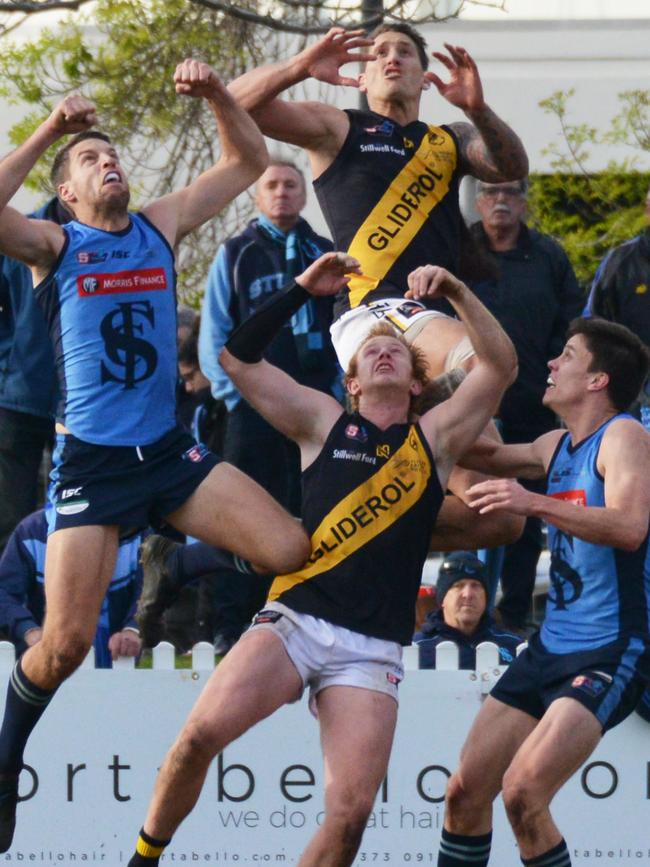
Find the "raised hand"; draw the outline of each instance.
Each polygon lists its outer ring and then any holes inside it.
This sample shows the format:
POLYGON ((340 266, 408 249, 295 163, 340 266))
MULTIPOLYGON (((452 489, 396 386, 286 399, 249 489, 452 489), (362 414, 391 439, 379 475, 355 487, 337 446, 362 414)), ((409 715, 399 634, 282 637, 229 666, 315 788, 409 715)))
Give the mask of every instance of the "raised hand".
POLYGON ((174 75, 176 93, 197 98, 213 98, 227 94, 227 90, 211 66, 203 62, 191 59, 184 59, 176 68, 174 75))
POLYGON ((65 97, 54 109, 50 115, 47 122, 55 133, 61 136, 85 131, 91 128, 97 121, 95 105, 79 93, 72 93, 65 97))
POLYGON ((359 262, 352 257, 340 252, 330 252, 323 255, 313 263, 300 275, 296 278, 296 282, 313 295, 318 296, 332 295, 339 291, 346 285, 351 275, 361 273, 359 262))
POLYGON ((440 52, 433 52, 433 56, 445 66, 450 74, 450 80, 445 82, 433 72, 425 72, 425 78, 434 84, 442 96, 449 102, 464 111, 471 111, 483 108, 485 103, 481 81, 476 63, 464 48, 444 43, 450 56, 440 52))
POLYGON ((353 52, 353 49, 373 45, 373 40, 366 38, 363 30, 353 30, 349 31, 339 27, 334 27, 329 30, 327 34, 318 41, 301 52, 300 59, 308 75, 320 81, 332 84, 355 87, 359 86, 357 79, 340 75, 339 68, 349 62, 363 62, 375 60, 376 54, 369 52, 353 52))
POLYGON ((408 275, 407 279, 408 289, 405 293, 405 297, 414 300, 437 297, 454 297, 461 293, 466 286, 443 267, 431 265, 425 265, 417 268, 408 275))

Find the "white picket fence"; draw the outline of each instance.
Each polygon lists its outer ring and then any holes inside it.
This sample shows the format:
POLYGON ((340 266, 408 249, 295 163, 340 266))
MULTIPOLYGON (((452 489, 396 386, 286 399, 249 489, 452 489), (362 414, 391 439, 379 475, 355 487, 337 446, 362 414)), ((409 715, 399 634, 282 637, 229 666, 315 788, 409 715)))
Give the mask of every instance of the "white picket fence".
MULTIPOLYGON (((478 676, 487 675, 487 680, 492 680, 500 674, 504 668, 499 661, 499 653, 497 645, 491 642, 483 642, 476 647, 476 672, 478 676)), ((436 646, 436 670, 454 671, 459 669, 459 648, 453 641, 445 641, 436 646)), ((199 642, 191 650, 191 669, 198 671, 212 670, 215 666, 214 646, 208 642, 199 642)), ((167 671, 176 669, 176 656, 174 646, 167 642, 160 642, 152 651, 152 670, 167 671)), ((12 643, 0 640, 0 673, 11 670, 15 662, 15 649, 12 643)), ((403 663, 406 671, 419 669, 419 647, 415 643, 403 649, 403 663)), ((129 670, 135 668, 135 657, 121 657, 113 662, 113 670, 129 670)), ((81 666, 82 670, 93 669, 95 665, 94 648, 91 649, 81 666)), ((523 643, 517 649, 518 654, 527 645, 523 643)))

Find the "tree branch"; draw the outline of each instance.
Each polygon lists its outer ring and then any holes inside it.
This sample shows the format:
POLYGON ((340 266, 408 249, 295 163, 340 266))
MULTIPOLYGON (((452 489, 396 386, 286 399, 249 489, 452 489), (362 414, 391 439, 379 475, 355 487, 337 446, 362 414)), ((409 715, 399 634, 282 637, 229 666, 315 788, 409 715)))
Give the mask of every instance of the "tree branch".
POLYGON ((0 12, 21 12, 28 15, 46 11, 57 10, 76 10, 83 5, 93 0, 3 0, 0 3, 0 12))

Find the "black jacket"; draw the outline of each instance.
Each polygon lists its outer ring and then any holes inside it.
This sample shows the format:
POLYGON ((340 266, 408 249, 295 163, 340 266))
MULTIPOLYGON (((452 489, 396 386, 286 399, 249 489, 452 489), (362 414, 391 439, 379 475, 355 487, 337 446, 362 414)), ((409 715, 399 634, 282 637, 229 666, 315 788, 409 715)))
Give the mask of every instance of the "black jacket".
POLYGON ((584 298, 566 253, 554 239, 522 224, 517 245, 512 251, 500 252, 490 250, 486 234, 480 221, 471 227, 470 232, 492 274, 469 284, 474 292, 497 319, 513 342, 518 355, 519 371, 517 379, 504 395, 499 412, 505 442, 519 442, 533 439, 556 426, 554 414, 542 406, 541 400, 545 390, 548 374, 547 361, 561 353, 570 321, 582 313, 584 298))
POLYGON ((595 276, 585 313, 603 318, 626 326, 650 346, 650 227, 640 235, 610 250, 599 266, 595 276))

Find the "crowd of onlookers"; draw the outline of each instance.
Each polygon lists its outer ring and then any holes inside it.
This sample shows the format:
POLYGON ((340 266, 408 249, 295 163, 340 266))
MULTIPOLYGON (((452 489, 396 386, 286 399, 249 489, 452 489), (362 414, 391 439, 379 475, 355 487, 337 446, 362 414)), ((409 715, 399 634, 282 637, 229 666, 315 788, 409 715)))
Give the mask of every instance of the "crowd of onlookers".
MULTIPOLYGON (((333 246, 300 216, 306 201, 305 176, 291 161, 273 160, 256 185, 257 215, 242 232, 220 246, 209 273, 201 314, 185 307, 178 307, 178 414, 184 426, 200 441, 253 478, 296 516, 300 510, 300 467, 296 446, 273 428, 244 401, 217 362, 219 352, 234 329, 285 283, 333 246)), ((650 230, 611 251, 599 267, 587 299, 559 242, 526 225, 526 181, 495 184, 477 183, 475 206, 480 219, 470 226, 467 282, 504 327, 518 351, 519 375, 502 400, 497 423, 505 443, 529 442, 554 427, 557 421, 541 401, 547 381, 547 361, 560 353, 568 323, 583 311, 625 324, 649 343, 650 230)), ((32 297, 30 272, 14 260, 3 258, 0 279, 0 551, 0 630, 21 651, 40 639, 44 609, 43 577, 47 534, 48 505, 37 511, 45 486, 43 472, 53 437, 52 419, 56 401, 52 355, 43 318, 32 297)), ((118 655, 140 655, 144 645, 135 616, 145 568, 165 570, 172 556, 194 579, 165 614, 157 639, 167 638, 182 652, 199 640, 212 641, 219 656, 227 652, 265 599, 270 577, 237 572, 213 560, 206 546, 151 528, 122 536, 115 570, 100 616, 95 643, 96 663, 105 667, 118 655)), ((541 521, 529 517, 520 540, 506 548, 484 552, 458 552, 443 558, 436 587, 429 595, 429 613, 416 624, 422 667, 435 667, 436 645, 451 639, 460 647, 460 667, 473 668, 477 644, 487 640, 498 644, 501 662, 507 663, 530 630, 530 607, 543 540, 541 521)), ((312 298, 271 344, 269 359, 301 382, 342 398, 341 374, 329 336, 333 299, 312 298)), ((65 223, 70 216, 55 198, 34 214, 40 218, 65 223)), ((645 415, 643 398, 637 412, 645 415)))

